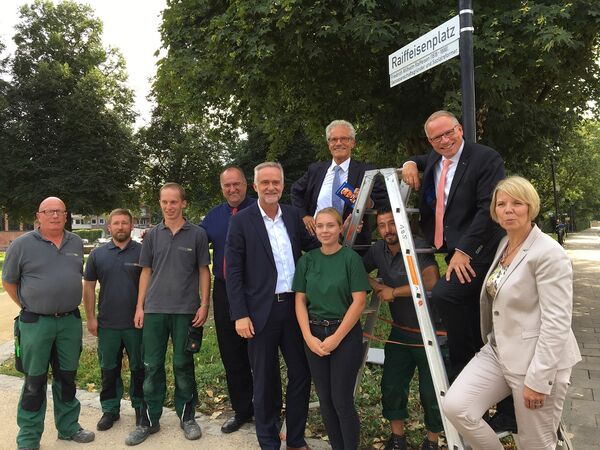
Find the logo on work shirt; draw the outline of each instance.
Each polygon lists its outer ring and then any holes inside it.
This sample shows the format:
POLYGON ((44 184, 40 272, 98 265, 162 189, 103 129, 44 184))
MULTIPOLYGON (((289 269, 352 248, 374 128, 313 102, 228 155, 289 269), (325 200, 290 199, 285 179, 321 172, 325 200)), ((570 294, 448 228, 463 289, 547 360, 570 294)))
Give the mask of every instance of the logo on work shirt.
POLYGON ((188 252, 192 252, 194 250, 191 248, 179 246, 178 249, 184 251, 188 252))
POLYGON ((81 256, 77 253, 67 253, 69 252, 65 253, 65 256, 73 256, 77 257, 81 256))

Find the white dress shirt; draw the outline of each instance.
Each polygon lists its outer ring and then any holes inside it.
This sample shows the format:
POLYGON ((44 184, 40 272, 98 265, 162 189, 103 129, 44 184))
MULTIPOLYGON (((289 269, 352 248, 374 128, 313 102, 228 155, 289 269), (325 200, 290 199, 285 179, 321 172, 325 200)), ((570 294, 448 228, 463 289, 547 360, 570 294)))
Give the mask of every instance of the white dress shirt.
POLYGON ((269 239, 277 271, 277 279, 276 288, 274 294, 284 293, 292 291, 292 285, 295 269, 295 263, 290 239, 282 217, 282 210, 278 205, 278 210, 274 219, 269 218, 258 202, 258 206, 264 222, 269 239))
MULTIPOLYGON (((315 211, 315 215, 322 209, 332 206, 332 189, 334 177, 334 168, 337 164, 333 159, 331 164, 327 171, 320 190, 317 201, 317 205, 315 211)), ((339 165, 341 169, 339 173, 341 184, 348 181, 349 166, 351 158, 348 158, 339 165)), ((355 188, 361 186, 352 186, 355 188)))

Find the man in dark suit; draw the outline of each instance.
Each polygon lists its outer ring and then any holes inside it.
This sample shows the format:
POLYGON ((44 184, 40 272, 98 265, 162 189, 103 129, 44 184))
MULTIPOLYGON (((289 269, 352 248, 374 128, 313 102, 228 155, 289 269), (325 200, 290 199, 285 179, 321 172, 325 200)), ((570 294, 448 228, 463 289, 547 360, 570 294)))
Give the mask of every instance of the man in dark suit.
MULTIPOLYGON (((505 175, 502 158, 497 152, 489 147, 465 141, 461 125, 452 113, 442 110, 434 113, 425 121, 424 130, 433 150, 427 154, 412 157, 403 165, 402 176, 404 181, 417 190, 421 187, 419 171, 424 172, 420 200, 421 228, 429 243, 448 253, 446 259, 448 266, 446 275, 439 280, 432 290, 431 300, 438 310, 447 331, 449 354, 451 366, 449 376, 452 381, 482 346, 480 327, 479 297, 485 276, 490 266, 500 239, 504 236, 504 231, 490 218, 490 202, 493 189, 505 175)), ((503 415, 496 414, 497 424, 492 424, 493 428, 511 429, 516 426, 511 400, 498 405, 503 415), (505 414, 514 416, 507 419, 505 414)))
MULTIPOLYGON (((360 188, 365 172, 375 168, 371 165, 350 158, 355 144, 355 130, 352 124, 343 120, 335 120, 326 127, 326 138, 333 161, 317 162, 310 165, 307 172, 293 184, 291 191, 292 205, 300 209, 307 230, 314 235, 315 231, 314 214, 325 207, 335 207, 345 220, 352 212, 352 207, 344 202, 335 195, 338 185, 347 182, 356 189, 360 188)), ((382 207, 387 201, 387 195, 381 182, 377 179, 371 195, 372 201, 370 207, 382 207)), ((371 244, 371 229, 366 219, 365 224, 356 240, 356 244, 371 244)))
POLYGON ((248 340, 248 352, 254 379, 254 411, 258 441, 262 449, 279 450, 281 443, 277 424, 280 412, 277 386, 280 386, 279 359, 280 348, 288 369, 286 401, 287 446, 289 450, 306 448, 304 433, 307 418, 310 387, 310 374, 303 346, 302 336, 295 316, 294 295, 291 288, 296 262, 301 255, 301 251, 315 248, 319 245, 315 238, 309 235, 296 208, 279 204, 284 184, 283 169, 279 163, 265 162, 255 167, 254 174, 254 188, 258 195, 258 202, 246 208, 231 218, 225 249, 227 282, 226 286, 230 305, 231 319, 235 321, 235 328, 238 334, 248 340))

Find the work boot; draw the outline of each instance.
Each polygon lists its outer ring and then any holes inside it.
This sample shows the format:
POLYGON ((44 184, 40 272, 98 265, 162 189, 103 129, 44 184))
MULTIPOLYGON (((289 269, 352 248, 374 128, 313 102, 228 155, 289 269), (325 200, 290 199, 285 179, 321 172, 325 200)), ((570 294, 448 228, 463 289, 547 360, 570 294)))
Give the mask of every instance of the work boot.
POLYGON ((114 422, 118 421, 120 417, 119 413, 104 412, 101 418, 97 424, 97 430, 102 431, 108 430, 113 427, 114 422))
POLYGON ((194 418, 184 421, 180 421, 180 427, 183 429, 185 438, 189 440, 195 440, 199 439, 202 435, 201 429, 200 427, 194 418))
POLYGON ((407 443, 405 435, 397 435, 392 433, 389 439, 384 448, 384 450, 407 450, 407 443))
POLYGON ((137 425, 135 429, 128 435, 124 443, 129 446, 134 446, 139 444, 145 441, 149 435, 156 433, 160 430, 160 424, 158 423, 152 426, 137 425))
POLYGON ((69 437, 63 437, 59 435, 59 439, 64 440, 68 440, 79 443, 88 443, 94 441, 95 435, 93 432, 85 430, 81 427, 78 431, 69 437))

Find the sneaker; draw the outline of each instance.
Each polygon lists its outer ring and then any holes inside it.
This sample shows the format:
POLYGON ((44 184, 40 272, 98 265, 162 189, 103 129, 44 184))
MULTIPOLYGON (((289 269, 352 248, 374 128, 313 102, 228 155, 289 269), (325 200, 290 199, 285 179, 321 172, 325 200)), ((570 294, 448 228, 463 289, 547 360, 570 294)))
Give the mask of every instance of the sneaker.
POLYGON ((102 431, 108 430, 108 429, 112 428, 113 424, 120 419, 119 413, 104 412, 101 418, 97 424, 97 430, 102 431))
POLYGON ((516 434, 518 431, 516 419, 514 415, 503 413, 497 413, 488 420, 487 421, 488 423, 493 430, 498 434, 508 432, 516 434))
POLYGON ((139 444, 145 441, 149 435, 156 433, 160 430, 160 424, 156 423, 158 424, 151 426, 137 425, 135 429, 128 435, 124 443, 129 446, 134 446, 139 444))
POLYGON ((407 443, 405 435, 398 435, 392 434, 386 444, 383 450, 407 450, 407 443))
POLYGON ((192 419, 180 422, 180 425, 184 432, 185 438, 189 440, 195 440, 199 439, 202 435, 201 429, 197 422, 192 417, 192 419))
POLYGON ((92 432, 81 428, 74 434, 67 438, 60 436, 59 435, 59 439, 64 440, 68 440, 79 443, 88 443, 94 441, 96 435, 92 432))
POLYGON ((438 450, 438 443, 436 442, 431 441, 427 438, 425 438, 422 444, 421 449, 422 450, 438 450))

